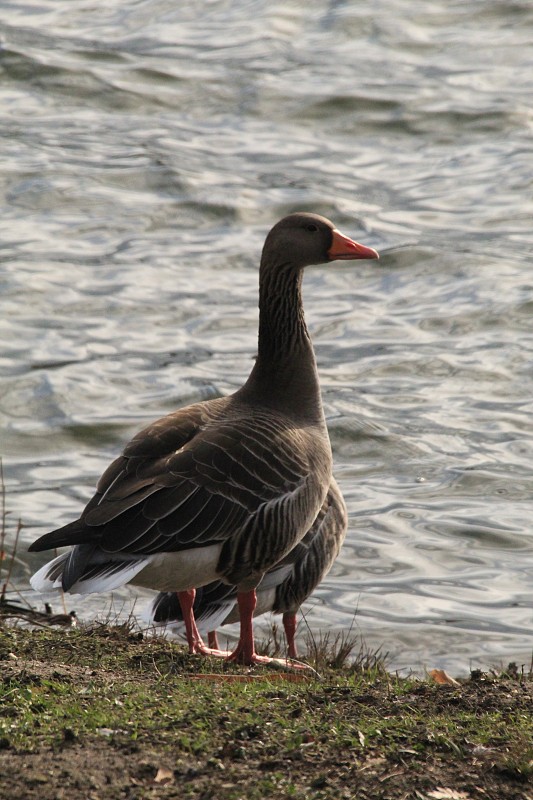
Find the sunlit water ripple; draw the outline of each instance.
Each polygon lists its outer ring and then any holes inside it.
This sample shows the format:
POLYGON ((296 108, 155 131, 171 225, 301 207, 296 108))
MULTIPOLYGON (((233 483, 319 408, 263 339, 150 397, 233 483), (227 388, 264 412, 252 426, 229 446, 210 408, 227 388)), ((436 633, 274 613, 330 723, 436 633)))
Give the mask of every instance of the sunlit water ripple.
MULTIPOLYGON (((166 0, 100 0, 67 4, 44 0, 2 4, 0 44, 3 215, 0 221, 1 293, 0 409, 10 544, 20 515, 24 543, 76 516, 103 468, 138 427, 178 406, 231 391, 242 383, 251 367, 257 332, 257 263, 263 238, 271 223, 288 211, 305 208, 326 214, 348 233, 381 251, 382 261, 309 269, 305 280, 306 312, 315 343, 339 481, 347 498, 351 527, 342 553, 330 576, 304 608, 310 630, 357 630, 371 647, 384 646, 392 668, 444 667, 456 672, 512 659, 529 664, 533 647, 532 422, 533 280, 530 273, 533 164, 533 7, 527 2, 435 2, 416 9, 408 1, 305 4, 213 1, 184 9, 166 0)), ((44 559, 19 551, 16 580, 25 592, 29 573, 44 559)), ((108 612, 109 598, 95 597, 74 606, 85 617, 108 612)), ((134 596, 127 589, 114 597, 114 610, 134 596)))

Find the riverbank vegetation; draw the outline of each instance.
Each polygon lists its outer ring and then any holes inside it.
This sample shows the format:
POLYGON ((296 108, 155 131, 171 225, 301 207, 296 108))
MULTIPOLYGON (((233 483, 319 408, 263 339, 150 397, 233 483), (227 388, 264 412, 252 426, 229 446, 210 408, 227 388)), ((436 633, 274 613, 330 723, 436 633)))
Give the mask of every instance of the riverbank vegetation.
POLYGON ((29 628, 0 623, 0 673, 2 677, 0 727, 0 793, 4 800, 51 800, 173 798, 228 800, 363 798, 412 798, 432 800, 530 799, 533 795, 533 682, 531 672, 512 665, 498 674, 477 672, 459 684, 439 674, 424 680, 389 675, 378 658, 352 662, 322 647, 318 674, 227 666, 219 660, 190 656, 180 644, 140 633, 132 625, 29 628))

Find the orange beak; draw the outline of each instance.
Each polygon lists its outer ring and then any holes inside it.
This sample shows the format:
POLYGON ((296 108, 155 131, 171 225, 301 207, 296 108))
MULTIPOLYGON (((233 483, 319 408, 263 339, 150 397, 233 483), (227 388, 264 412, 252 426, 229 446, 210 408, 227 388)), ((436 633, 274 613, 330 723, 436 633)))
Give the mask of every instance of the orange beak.
POLYGON ((337 229, 332 229, 332 243, 328 251, 329 260, 375 259, 379 259, 379 255, 377 251, 372 248, 362 245, 339 232, 337 229))

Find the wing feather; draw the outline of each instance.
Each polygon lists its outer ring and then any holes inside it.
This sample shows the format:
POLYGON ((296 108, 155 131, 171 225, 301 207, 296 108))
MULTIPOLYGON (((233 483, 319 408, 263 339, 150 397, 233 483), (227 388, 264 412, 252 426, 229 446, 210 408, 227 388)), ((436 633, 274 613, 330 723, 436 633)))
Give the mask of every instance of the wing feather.
MULTIPOLYGON (((248 415, 240 408, 235 414, 231 413, 231 397, 195 405, 165 417, 138 434, 106 471, 98 483, 97 492, 77 522, 46 535, 34 544, 33 549, 73 544, 96 543, 103 552, 139 555, 174 551, 213 544, 225 544, 219 567, 228 578, 246 574, 272 564, 270 552, 258 554, 258 536, 265 536, 266 550, 282 557, 312 522, 322 498, 316 487, 321 481, 315 476, 318 460, 314 435, 312 447, 306 432, 278 414, 252 409, 248 415)), ((324 449, 325 476, 330 466, 330 452, 324 449)))

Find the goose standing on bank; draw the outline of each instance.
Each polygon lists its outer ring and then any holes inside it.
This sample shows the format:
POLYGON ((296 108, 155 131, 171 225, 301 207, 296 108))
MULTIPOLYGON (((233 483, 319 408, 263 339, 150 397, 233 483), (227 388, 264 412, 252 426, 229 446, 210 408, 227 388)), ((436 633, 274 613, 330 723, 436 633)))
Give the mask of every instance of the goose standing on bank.
POLYGON ((239 643, 228 658, 247 665, 269 661, 255 652, 252 621, 256 603, 256 589, 265 574, 301 541, 318 516, 331 483, 332 455, 322 406, 314 351, 304 318, 301 291, 303 267, 328 261, 379 258, 377 252, 344 236, 324 217, 307 213, 294 213, 279 221, 268 234, 262 253, 259 280, 259 331, 257 360, 245 385, 232 395, 194 404, 165 416, 137 434, 100 478, 97 490, 78 520, 37 539, 29 550, 40 551, 65 546, 73 548, 42 567, 32 578, 32 586, 40 592, 55 588, 77 594, 110 591, 128 582, 160 591, 178 591, 191 650, 210 654, 197 631, 193 610, 195 589, 217 580, 236 586, 240 623, 239 643))
MULTIPOLYGON (((296 615, 302 604, 316 588, 330 570, 339 552, 345 537, 347 526, 347 510, 337 482, 333 479, 322 507, 313 525, 304 537, 281 562, 267 572, 256 590, 257 600, 254 617, 269 612, 281 614, 286 637, 288 658, 298 658, 295 636, 297 624, 296 615)), ((199 631, 208 633, 210 648, 219 649, 216 627, 239 622, 236 586, 229 586, 221 581, 216 581, 197 590, 193 608, 194 614, 199 631)), ((186 633, 179 596, 174 592, 160 592, 151 606, 149 622, 156 625, 170 625, 174 634, 186 633)))

